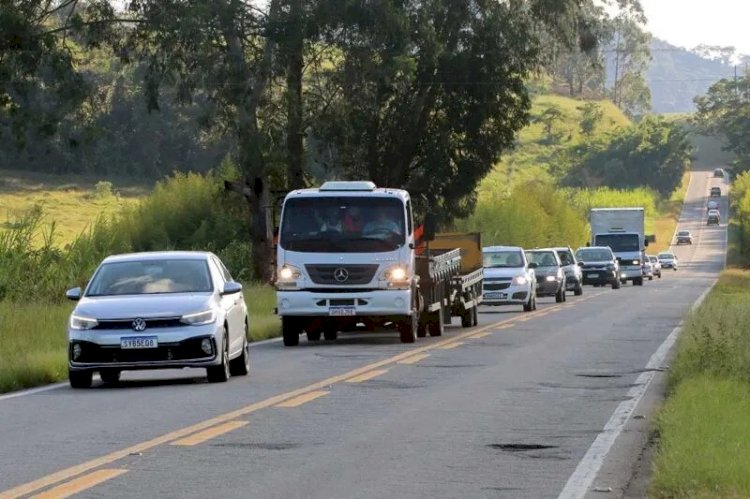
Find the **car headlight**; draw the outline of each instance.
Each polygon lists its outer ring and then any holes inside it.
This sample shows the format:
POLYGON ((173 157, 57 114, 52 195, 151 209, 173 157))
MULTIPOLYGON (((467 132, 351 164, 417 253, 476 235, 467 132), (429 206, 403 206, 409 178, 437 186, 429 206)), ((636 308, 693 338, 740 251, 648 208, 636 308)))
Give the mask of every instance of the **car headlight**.
POLYGON ((608 264, 607 266, 608 270, 610 270, 612 271, 616 270, 616 266, 613 264, 608 264))
POLYGON ((183 315, 179 320, 184 324, 198 326, 212 323, 216 321, 216 314, 214 310, 207 310, 205 311, 183 315))
POLYGON ((513 284, 522 286, 527 284, 528 283, 528 279, 523 275, 519 275, 513 278, 513 284))
POLYGON ((94 328, 98 325, 98 321, 95 319, 77 315, 72 314, 70 318, 70 328, 74 330, 89 330, 94 328))
POLYGON ((551 275, 546 277, 546 281, 551 282, 556 280, 557 278, 558 277, 554 276, 551 275))

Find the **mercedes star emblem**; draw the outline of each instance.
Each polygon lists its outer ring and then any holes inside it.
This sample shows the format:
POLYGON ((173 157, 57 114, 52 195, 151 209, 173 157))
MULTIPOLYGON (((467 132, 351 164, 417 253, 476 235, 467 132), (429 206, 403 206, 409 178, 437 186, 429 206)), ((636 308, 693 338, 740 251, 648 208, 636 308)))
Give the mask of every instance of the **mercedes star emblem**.
POLYGON ((335 280, 339 282, 344 282, 349 279, 349 274, 347 270, 345 268, 341 267, 335 270, 333 275, 335 280))
POLYGON ((132 329, 139 332, 145 330, 147 325, 146 326, 146 321, 142 318, 136 318, 132 323, 132 329))

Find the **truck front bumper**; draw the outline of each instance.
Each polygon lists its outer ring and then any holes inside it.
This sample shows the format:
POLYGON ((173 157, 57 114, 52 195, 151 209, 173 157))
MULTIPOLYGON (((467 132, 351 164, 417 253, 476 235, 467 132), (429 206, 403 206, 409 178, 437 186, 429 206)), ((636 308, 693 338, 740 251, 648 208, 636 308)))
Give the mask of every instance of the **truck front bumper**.
POLYGON ((412 298, 410 289, 392 289, 390 290, 369 290, 345 292, 319 292, 310 290, 292 291, 277 291, 277 311, 280 316, 301 316, 310 317, 337 316, 342 309, 352 310, 355 317, 408 316, 412 315, 412 298))
POLYGON ((639 266, 621 266, 620 269, 620 280, 632 280, 638 278, 643 278, 643 269, 639 266))

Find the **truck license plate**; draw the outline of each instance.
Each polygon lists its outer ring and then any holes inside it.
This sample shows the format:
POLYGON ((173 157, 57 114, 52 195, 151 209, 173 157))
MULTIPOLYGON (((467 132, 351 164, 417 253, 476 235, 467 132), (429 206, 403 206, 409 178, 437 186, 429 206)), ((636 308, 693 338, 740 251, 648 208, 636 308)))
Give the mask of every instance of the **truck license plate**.
POLYGON ((329 310, 329 316, 347 317, 352 316, 356 316, 356 309, 353 307, 330 307, 329 310))
POLYGON ((149 337, 133 337, 121 338, 121 349, 149 349, 158 347, 158 342, 157 337, 153 336, 149 337))

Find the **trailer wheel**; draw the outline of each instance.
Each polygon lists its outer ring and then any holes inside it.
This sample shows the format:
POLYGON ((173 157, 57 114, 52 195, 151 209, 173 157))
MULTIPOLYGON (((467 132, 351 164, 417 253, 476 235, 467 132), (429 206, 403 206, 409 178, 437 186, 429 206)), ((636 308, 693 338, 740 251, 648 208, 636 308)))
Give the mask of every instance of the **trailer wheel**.
POLYGON ((418 318, 415 310, 412 315, 401 318, 397 323, 397 328, 399 332, 401 343, 414 343, 416 340, 418 329, 418 318))
POLYGON ((472 326, 473 320, 471 309, 464 309, 460 315, 461 319, 461 326, 465 328, 468 328, 472 326))
POLYGON ((300 326, 299 320, 295 317, 284 316, 282 319, 282 333, 284 346, 297 346, 299 343, 299 337, 302 329, 300 326))
POLYGON ((444 331, 443 311, 441 306, 439 310, 429 315, 428 325, 428 329, 430 336, 435 337, 442 336, 444 331))
POLYGON ((417 331, 417 337, 422 338, 426 337, 428 332, 429 326, 430 316, 433 314, 424 312, 420 316, 417 331))

